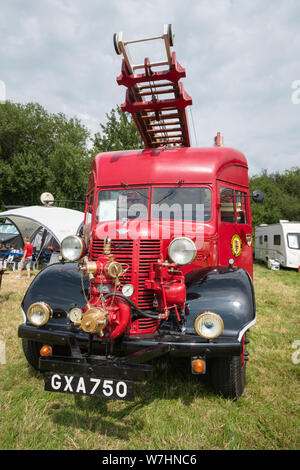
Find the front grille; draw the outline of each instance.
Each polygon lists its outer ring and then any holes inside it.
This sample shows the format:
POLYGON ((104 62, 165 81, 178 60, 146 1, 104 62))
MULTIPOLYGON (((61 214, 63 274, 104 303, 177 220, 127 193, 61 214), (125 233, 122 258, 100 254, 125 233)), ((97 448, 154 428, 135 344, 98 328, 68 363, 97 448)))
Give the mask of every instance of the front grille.
POLYGON ((151 334, 155 332, 158 328, 161 322, 160 320, 151 319, 147 318, 141 318, 136 320, 132 323, 130 331, 130 335, 149 334, 151 334))
MULTIPOLYGON (((114 256, 115 261, 119 262, 125 267, 129 266, 126 274, 120 278, 121 287, 127 283, 133 284, 135 291, 131 298, 133 302, 135 302, 139 308, 144 309, 152 308, 153 304, 153 291, 144 289, 144 282, 149 276, 150 265, 155 262, 160 258, 160 251, 161 247, 159 238, 154 240, 112 240, 111 252, 114 256)), ((91 260, 96 261, 99 255, 103 253, 104 240, 93 240, 91 250, 91 260)))

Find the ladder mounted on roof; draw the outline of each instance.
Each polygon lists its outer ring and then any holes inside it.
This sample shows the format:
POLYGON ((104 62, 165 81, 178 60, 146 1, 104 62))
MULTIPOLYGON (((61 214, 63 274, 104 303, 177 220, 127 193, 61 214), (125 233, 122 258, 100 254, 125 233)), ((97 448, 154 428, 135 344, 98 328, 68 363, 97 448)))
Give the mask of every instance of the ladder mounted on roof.
POLYGON ((125 103, 120 106, 123 111, 131 113, 142 138, 146 148, 190 146, 189 132, 185 108, 192 104, 192 99, 184 90, 183 85, 180 79, 186 76, 185 69, 177 62, 175 52, 171 52, 174 40, 174 36, 171 25, 164 25, 164 33, 160 36, 124 41, 122 32, 114 34, 114 45, 116 53, 123 56, 121 70, 121 74, 117 79, 117 84, 127 86, 125 103), (142 64, 134 64, 130 56, 129 45, 154 40, 163 40, 165 46, 166 60, 158 62, 151 62, 147 56, 142 64))

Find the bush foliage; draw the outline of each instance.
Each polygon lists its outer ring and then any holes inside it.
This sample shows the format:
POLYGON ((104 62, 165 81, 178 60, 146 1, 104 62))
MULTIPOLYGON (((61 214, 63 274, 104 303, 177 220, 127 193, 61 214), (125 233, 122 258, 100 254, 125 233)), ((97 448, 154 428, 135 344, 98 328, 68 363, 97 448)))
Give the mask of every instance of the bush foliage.
MULTIPOLYGON (((93 137, 77 118, 67 118, 63 113, 51 114, 37 103, 20 104, 7 101, 0 104, 0 208, 3 209, 4 205, 33 205, 40 204, 40 194, 46 191, 53 193, 56 199, 84 201, 90 164, 93 156, 99 152, 143 148, 142 140, 130 115, 122 112, 119 106, 106 115, 106 123, 100 123, 100 129, 93 137)), ((250 178, 250 190, 259 189, 264 192, 265 200, 263 204, 252 204, 253 225, 277 222, 281 219, 300 220, 300 168, 293 168, 282 173, 277 172, 269 173, 265 170, 260 174, 250 178)), ((71 207, 82 210, 83 206, 72 203, 71 207)), ((60 204, 68 207, 67 203, 60 204)))

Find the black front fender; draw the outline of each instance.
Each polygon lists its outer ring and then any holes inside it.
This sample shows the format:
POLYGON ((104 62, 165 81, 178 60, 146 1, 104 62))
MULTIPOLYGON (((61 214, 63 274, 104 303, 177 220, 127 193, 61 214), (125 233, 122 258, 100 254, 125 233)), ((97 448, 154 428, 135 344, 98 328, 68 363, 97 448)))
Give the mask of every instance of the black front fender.
MULTIPOLYGON (((25 313, 32 303, 40 301, 46 302, 51 307, 54 312, 63 312, 67 313, 70 309, 76 306, 82 308, 86 305, 82 284, 81 275, 77 270, 78 263, 67 263, 63 264, 59 263, 48 266, 39 273, 32 282, 25 295, 22 302, 22 308, 25 313)), ((87 277, 84 275, 84 287, 87 298, 88 297, 89 285, 87 277)))
POLYGON ((224 324, 224 330, 220 338, 225 337, 240 338, 244 331, 248 329, 255 321, 256 316, 254 291, 252 281, 248 273, 242 269, 233 269, 225 267, 216 267, 209 270, 202 270, 198 269, 191 272, 186 275, 187 296, 187 333, 195 333, 194 324, 195 319, 201 312, 210 311, 218 314, 222 317, 224 324))

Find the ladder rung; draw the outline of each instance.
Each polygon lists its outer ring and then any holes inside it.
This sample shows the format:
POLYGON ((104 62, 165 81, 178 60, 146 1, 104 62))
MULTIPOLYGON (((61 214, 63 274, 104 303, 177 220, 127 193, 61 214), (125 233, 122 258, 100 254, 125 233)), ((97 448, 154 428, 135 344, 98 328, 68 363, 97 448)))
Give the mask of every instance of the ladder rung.
MULTIPOLYGON (((178 114, 166 114, 162 115, 161 113, 161 119, 167 119, 180 118, 180 115, 178 114)), ((156 121, 157 119, 155 115, 148 115, 144 116, 141 116, 143 120, 147 120, 147 119, 156 121)))
MULTIPOLYGON (((173 86, 173 88, 175 88, 175 84, 170 83, 172 82, 166 82, 168 83, 158 84, 154 84, 155 88, 159 88, 169 86, 173 86)), ((144 85, 136 87, 140 90, 146 89, 150 88, 150 85, 144 85)))
MULTIPOLYGON (((160 138, 162 142, 164 141, 172 143, 178 143, 183 142, 183 139, 175 138, 173 138, 175 139, 166 137, 164 138, 163 136, 160 138)), ((161 143, 156 140, 151 141, 155 143, 161 143)))
POLYGON ((173 141, 175 142, 168 140, 167 141, 157 142, 151 142, 151 145, 154 146, 166 146, 170 144, 178 144, 183 145, 183 141, 173 141))
POLYGON ((168 133, 165 133, 161 132, 162 135, 156 135, 151 137, 154 137, 158 139, 161 138, 166 138, 168 139, 169 137, 173 139, 174 138, 178 138, 182 139, 183 137, 182 133, 180 134, 176 134, 168 135, 168 133))
MULTIPOLYGON (((149 66, 152 67, 156 67, 161 66, 168 65, 170 64, 166 61, 163 61, 159 62, 149 63, 149 66)), ((136 65, 132 65, 132 69, 135 70, 145 68, 145 64, 134 64, 136 65)))
MULTIPOLYGON (((179 128, 174 128, 172 129, 165 129, 167 130, 157 129, 155 130, 149 129, 146 131, 150 134, 156 135, 154 134, 162 133, 166 134, 170 132, 177 132, 182 130, 179 128)), ((182 134, 178 135, 181 136, 182 136, 182 134)), ((173 134, 172 137, 175 137, 173 134)), ((177 135, 176 136, 177 138, 177 135)))
POLYGON ((153 88, 153 91, 142 92, 138 94, 141 96, 156 95, 162 94, 173 93, 174 93, 174 89, 164 90, 155 90, 155 88, 153 88))
POLYGON ((180 121, 177 121, 165 122, 160 121, 156 123, 148 123, 147 126, 148 127, 152 128, 158 126, 163 126, 161 125, 168 126, 177 125, 181 125, 180 121))

